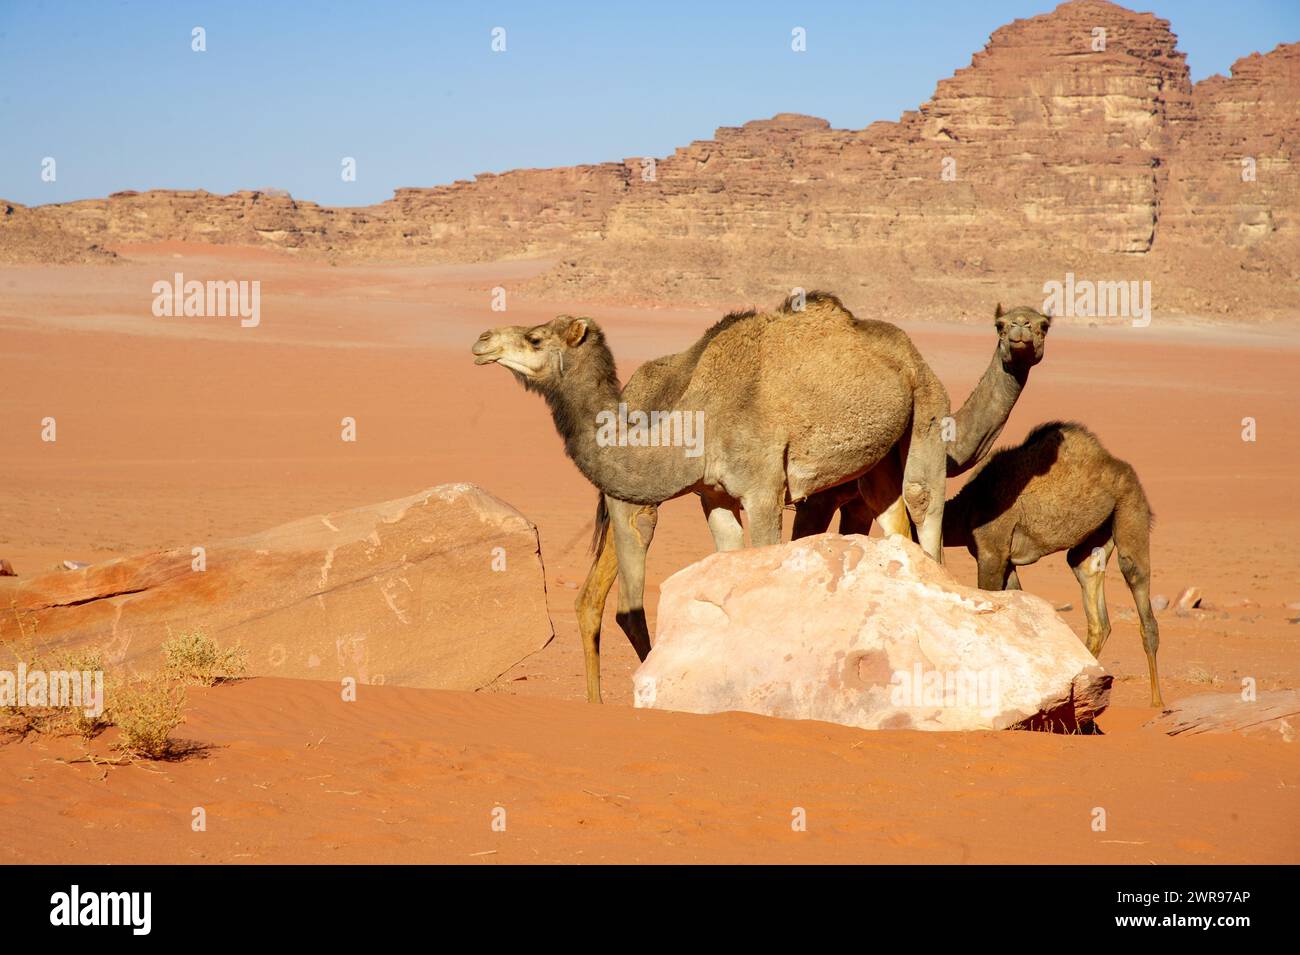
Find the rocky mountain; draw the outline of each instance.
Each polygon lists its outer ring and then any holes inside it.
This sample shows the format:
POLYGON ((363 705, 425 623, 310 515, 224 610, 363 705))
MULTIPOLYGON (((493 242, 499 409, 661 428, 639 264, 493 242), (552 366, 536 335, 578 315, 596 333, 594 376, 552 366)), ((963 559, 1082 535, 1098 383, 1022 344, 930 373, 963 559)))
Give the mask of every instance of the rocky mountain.
POLYGON ((0 261, 63 261, 102 255, 119 243, 174 239, 264 245, 343 258, 475 261, 524 256, 553 256, 558 264, 533 284, 540 291, 608 300, 772 303, 794 286, 831 288, 889 314, 952 317, 990 312, 995 299, 1038 303, 1049 281, 1150 282, 1153 312, 1256 317, 1300 312, 1300 42, 1242 58, 1230 75, 1193 83, 1168 21, 1100 0, 1071 0, 1050 13, 1002 26, 966 68, 939 83, 931 99, 895 122, 877 122, 862 130, 833 130, 826 121, 788 113, 726 129, 661 158, 483 175, 443 187, 403 189, 375 207, 336 209, 265 193, 146 192, 37 208, 0 204, 0 261))

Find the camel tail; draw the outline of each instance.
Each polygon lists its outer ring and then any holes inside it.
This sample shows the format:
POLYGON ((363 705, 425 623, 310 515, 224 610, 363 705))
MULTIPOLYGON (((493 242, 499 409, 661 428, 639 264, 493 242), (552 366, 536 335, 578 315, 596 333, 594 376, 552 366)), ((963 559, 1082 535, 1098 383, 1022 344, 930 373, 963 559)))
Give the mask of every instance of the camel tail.
POLYGON ((599 554, 609 525, 610 519, 605 497, 603 492, 598 492, 598 503, 595 516, 593 533, 590 550, 591 554, 599 554))

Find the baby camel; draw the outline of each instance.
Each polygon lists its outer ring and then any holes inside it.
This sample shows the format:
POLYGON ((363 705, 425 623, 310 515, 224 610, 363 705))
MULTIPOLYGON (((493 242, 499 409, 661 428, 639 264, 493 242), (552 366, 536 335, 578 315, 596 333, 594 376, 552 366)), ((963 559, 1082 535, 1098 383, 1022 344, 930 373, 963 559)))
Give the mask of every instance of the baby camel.
POLYGON ((978 586, 985 590, 1020 589, 1016 568, 1063 550, 1080 584, 1088 627, 1087 650, 1098 656, 1111 631, 1104 595, 1105 569, 1111 553, 1118 550, 1119 565, 1135 601, 1148 664, 1152 706, 1162 706, 1156 659, 1160 633, 1149 600, 1150 570, 1149 537, 1152 520, 1150 505, 1132 466, 1110 455, 1090 431, 1076 423, 1051 422, 1036 427, 1020 446, 998 450, 944 508, 944 546, 966 546, 978 562, 978 586))

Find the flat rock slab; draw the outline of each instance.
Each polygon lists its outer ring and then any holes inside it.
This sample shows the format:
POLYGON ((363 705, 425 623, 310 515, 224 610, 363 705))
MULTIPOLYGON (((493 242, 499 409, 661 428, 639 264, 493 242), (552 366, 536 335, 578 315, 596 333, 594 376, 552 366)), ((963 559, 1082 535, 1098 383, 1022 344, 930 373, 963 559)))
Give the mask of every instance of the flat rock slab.
POLYGON ((1239 693, 1217 693, 1201 694, 1181 700, 1144 725, 1158 729, 1170 736, 1195 735, 1203 733, 1276 734, 1289 743, 1295 741, 1300 734, 1300 689, 1260 692, 1253 701, 1244 701, 1239 693))
POLYGON ((794 719, 814 719, 871 729, 976 730, 1019 729, 1084 730, 1107 705, 1111 679, 1046 600, 1021 592, 989 593, 961 585, 911 541, 827 534, 775 546, 714 554, 672 576, 662 585, 655 647, 634 676, 636 706, 705 713, 735 710, 794 719))
POLYGON ((72 570, 0 580, 0 642, 33 641, 42 649, 100 646, 109 662, 148 672, 158 667, 161 643, 175 634, 199 630, 223 644, 248 647, 251 674, 333 680, 351 676, 362 683, 468 690, 485 685, 552 639, 537 529, 516 510, 473 485, 449 483, 399 500, 301 519, 245 538, 200 544, 202 555, 189 548, 145 553, 72 570))

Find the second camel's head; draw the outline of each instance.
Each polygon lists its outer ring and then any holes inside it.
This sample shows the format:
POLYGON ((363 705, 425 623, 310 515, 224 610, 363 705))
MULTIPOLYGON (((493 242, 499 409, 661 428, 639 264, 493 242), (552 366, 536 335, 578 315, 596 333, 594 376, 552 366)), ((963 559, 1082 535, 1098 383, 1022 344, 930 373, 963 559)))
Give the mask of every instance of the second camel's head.
POLYGON ((1021 306, 1005 312, 999 302, 995 311, 995 326, 999 340, 998 347, 999 357, 1005 370, 1011 373, 1025 373, 1041 361, 1044 355, 1046 337, 1053 319, 1028 306, 1021 306))

